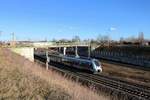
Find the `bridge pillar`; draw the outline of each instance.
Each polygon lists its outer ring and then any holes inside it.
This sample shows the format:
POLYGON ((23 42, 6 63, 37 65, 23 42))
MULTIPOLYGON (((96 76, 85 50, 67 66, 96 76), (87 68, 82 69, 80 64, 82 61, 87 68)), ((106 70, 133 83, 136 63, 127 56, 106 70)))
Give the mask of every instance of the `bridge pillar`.
POLYGON ((75 50, 75 56, 78 57, 79 56, 78 53, 78 47, 76 45, 75 50))
POLYGON ((88 56, 90 59, 91 55, 91 46, 88 46, 88 56))
POLYGON ((63 54, 66 55, 66 47, 64 47, 63 50, 63 54))
POLYGON ((61 47, 58 47, 58 52, 61 53, 61 47))

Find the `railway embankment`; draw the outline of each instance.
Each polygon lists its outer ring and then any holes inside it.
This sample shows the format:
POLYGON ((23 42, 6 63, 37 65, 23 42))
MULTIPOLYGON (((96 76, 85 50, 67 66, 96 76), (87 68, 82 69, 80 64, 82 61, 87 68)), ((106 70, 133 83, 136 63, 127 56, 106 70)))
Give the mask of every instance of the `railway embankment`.
POLYGON ((141 66, 140 68, 145 69, 150 69, 150 47, 143 47, 131 46, 133 47, 129 46, 117 46, 115 47, 100 47, 96 49, 96 50, 92 52, 92 56, 99 58, 115 61, 117 61, 123 63, 130 64, 134 65, 141 66))
POLYGON ((99 95, 96 93, 95 93, 93 89, 89 89, 85 87, 84 87, 77 83, 67 79, 65 77, 61 76, 55 72, 54 72, 50 70, 46 70, 39 65, 32 62, 26 59, 25 58, 14 53, 13 53, 7 49, 1 49, 0 47, 0 99, 8 99, 15 100, 20 99, 20 100, 24 99, 24 100, 28 99, 43 100, 108 100, 108 97, 106 97, 99 95))

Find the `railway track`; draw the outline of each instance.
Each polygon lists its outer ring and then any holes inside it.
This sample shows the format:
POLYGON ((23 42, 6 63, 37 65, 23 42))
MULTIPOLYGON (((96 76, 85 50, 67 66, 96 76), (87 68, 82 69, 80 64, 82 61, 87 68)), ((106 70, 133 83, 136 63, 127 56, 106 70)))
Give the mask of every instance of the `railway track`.
POLYGON ((140 87, 145 91, 146 91, 150 92, 150 87, 149 86, 145 86, 140 84, 138 84, 131 82, 122 80, 117 78, 111 77, 105 76, 107 75, 101 75, 103 74, 99 75, 98 73, 98 76, 107 78, 108 79, 114 80, 120 82, 124 83, 125 84, 132 84, 132 86, 136 87, 140 87))
POLYGON ((119 92, 121 90, 124 94, 127 93, 131 95, 131 94, 138 98, 148 99, 149 100, 150 98, 150 91, 148 90, 146 90, 140 87, 137 87, 133 85, 125 83, 119 81, 113 80, 107 77, 100 75, 97 77, 95 75, 81 74, 82 75, 87 78, 89 78, 89 79, 94 81, 95 82, 102 84, 104 84, 109 87, 113 89, 117 89, 119 92))
MULTIPOLYGON (((64 65, 52 62, 50 63, 55 66, 54 69, 64 73, 67 74, 68 74, 74 77, 74 78, 78 78, 79 80, 83 82, 84 81, 88 82, 92 84, 97 88, 101 88, 102 87, 107 88, 107 90, 109 89, 110 91, 114 91, 120 95, 120 94, 123 95, 127 95, 128 97, 128 99, 135 100, 150 100, 150 88, 148 87, 147 87, 140 85, 131 83, 121 80, 116 79, 102 74, 96 74, 96 75, 88 73, 83 72, 76 69, 73 69, 68 66, 64 66, 64 65)), ((42 61, 44 61, 44 59, 39 56, 37 56, 36 59, 38 59, 42 61)))

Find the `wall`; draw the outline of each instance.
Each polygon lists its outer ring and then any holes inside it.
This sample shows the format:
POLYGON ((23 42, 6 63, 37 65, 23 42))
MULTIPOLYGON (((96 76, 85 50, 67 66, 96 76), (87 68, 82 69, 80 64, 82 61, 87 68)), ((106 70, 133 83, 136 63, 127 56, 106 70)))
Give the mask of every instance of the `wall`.
POLYGON ((16 48, 11 48, 12 51, 21 55, 22 56, 23 56, 31 61, 34 61, 34 48, 30 47, 20 47, 16 48))
POLYGON ((117 61, 130 64, 142 66, 143 69, 143 67, 146 68, 144 67, 150 68, 150 47, 148 46, 109 46, 111 47, 105 46, 107 47, 100 47, 93 51, 92 54, 93 57, 106 59, 110 60, 117 61))

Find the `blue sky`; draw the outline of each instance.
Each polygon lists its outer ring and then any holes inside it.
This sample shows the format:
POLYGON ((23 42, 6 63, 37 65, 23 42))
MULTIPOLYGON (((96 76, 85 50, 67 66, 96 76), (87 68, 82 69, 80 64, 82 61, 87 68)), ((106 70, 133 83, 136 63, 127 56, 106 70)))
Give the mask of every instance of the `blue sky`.
POLYGON ((113 39, 118 39, 121 37, 137 36, 140 31, 144 32, 145 37, 150 40, 150 0, 0 0, 0 31, 2 31, 0 38, 0 40, 10 40, 11 36, 11 32, 15 32, 16 40, 29 40, 27 39, 35 40, 51 39, 55 38, 56 39, 66 38, 69 39, 76 35, 80 36, 82 39, 95 38, 100 34, 103 35, 109 35, 113 39))

